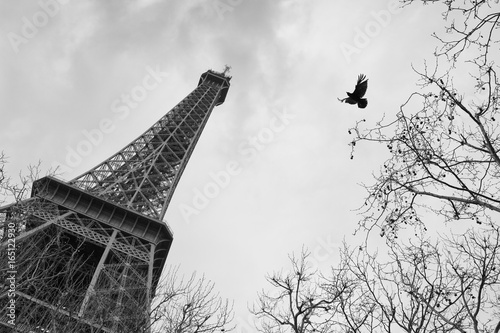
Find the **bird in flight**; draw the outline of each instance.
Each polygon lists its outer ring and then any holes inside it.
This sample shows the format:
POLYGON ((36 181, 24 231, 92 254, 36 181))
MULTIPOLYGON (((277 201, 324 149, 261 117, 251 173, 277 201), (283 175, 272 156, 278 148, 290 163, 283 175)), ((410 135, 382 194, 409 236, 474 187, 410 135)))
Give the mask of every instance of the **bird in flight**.
POLYGON ((347 92, 348 97, 347 97, 343 99, 338 98, 339 101, 348 103, 349 104, 357 104, 359 108, 364 108, 366 107, 368 103, 366 98, 363 98, 366 92, 367 88, 367 80, 365 75, 361 73, 358 77, 357 83, 355 87, 355 90, 351 93, 347 92))

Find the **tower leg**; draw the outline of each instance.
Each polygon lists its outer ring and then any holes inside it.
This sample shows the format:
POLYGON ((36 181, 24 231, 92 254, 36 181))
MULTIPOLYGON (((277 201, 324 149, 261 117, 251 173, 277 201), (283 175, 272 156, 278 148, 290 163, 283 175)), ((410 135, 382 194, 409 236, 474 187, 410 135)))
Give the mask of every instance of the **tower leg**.
POLYGON ((100 274, 104 266, 104 263, 109 253, 118 231, 115 229, 112 234, 101 257, 96 270, 93 276, 90 284, 86 292, 84 300, 80 308, 78 315, 82 317, 84 312, 86 309, 91 296, 95 293, 94 289, 100 274))

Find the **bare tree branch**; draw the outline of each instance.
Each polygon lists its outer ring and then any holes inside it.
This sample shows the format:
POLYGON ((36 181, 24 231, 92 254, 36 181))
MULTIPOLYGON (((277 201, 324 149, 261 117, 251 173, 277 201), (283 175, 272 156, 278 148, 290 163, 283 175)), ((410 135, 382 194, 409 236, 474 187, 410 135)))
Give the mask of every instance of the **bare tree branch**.
POLYGON ((353 136, 351 140, 352 151, 361 143, 379 143, 386 146, 389 156, 376 176, 374 185, 364 185, 368 192, 364 206, 360 208, 361 220, 358 229, 370 231, 379 227, 381 235, 396 238, 399 229, 408 225, 423 229, 422 214, 430 211, 445 221, 465 219, 481 223, 493 223, 489 214, 500 212, 500 200, 496 195, 500 190, 500 127, 497 122, 500 105, 500 86, 497 74, 498 66, 495 61, 500 54, 497 46, 500 42, 499 29, 500 12, 496 11, 495 1, 463 1, 437 0, 433 1, 401 0, 404 5, 416 3, 442 3, 447 7, 443 15, 447 23, 447 39, 435 35, 442 47, 436 51, 436 62, 434 68, 429 68, 425 62, 423 70, 415 70, 420 77, 421 91, 413 93, 402 106, 394 119, 382 120, 373 126, 358 121, 349 131, 353 136), (460 79, 460 87, 467 83, 474 88, 474 93, 456 88, 453 82, 453 75, 460 79), (471 79, 464 75, 462 67, 469 68, 471 79), (439 68, 445 65, 450 66, 443 71, 439 68), (464 63, 473 66, 464 67, 464 63))

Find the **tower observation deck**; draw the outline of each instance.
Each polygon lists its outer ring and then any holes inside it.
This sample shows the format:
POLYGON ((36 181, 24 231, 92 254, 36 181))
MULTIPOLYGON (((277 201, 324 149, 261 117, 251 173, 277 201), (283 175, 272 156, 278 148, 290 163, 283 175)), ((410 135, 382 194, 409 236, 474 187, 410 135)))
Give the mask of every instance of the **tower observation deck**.
POLYGON ((117 153, 87 172, 68 182, 49 176, 34 181, 30 198, 0 208, 0 280, 4 282, 0 287, 0 332, 89 332, 148 332, 151 324, 150 316, 152 300, 173 239, 172 232, 163 220, 174 191, 214 107, 223 103, 228 92, 230 76, 210 70, 202 74, 197 87, 151 127, 117 153))

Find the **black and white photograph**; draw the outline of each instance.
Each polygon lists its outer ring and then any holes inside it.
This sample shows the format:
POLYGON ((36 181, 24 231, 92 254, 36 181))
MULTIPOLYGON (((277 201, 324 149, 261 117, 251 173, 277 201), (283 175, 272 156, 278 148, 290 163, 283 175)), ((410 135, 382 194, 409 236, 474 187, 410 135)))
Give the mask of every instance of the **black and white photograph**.
POLYGON ((500 0, 4 0, 0 2, 0 333, 440 333, 500 333, 500 0))

